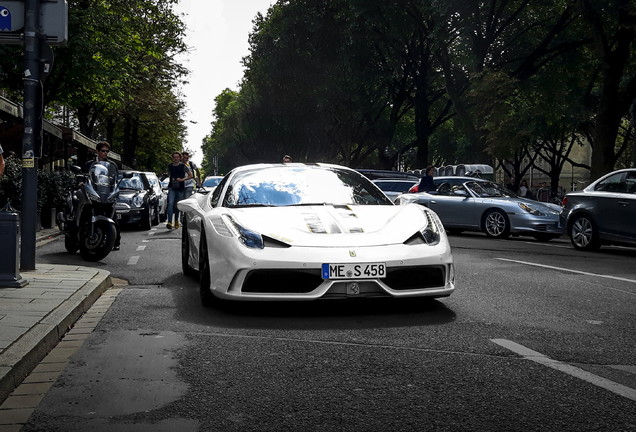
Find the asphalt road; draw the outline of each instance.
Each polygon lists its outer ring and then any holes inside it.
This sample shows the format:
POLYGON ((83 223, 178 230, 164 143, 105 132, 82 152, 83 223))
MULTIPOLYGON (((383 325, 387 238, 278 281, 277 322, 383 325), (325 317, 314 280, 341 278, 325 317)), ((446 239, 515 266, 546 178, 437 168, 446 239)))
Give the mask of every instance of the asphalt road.
POLYGON ((482 431, 636 431, 636 249, 606 248, 596 254, 575 251, 564 238, 543 244, 523 237, 494 241, 476 233, 450 237, 457 268, 457 290, 451 297, 434 301, 376 301, 297 303, 243 303, 205 310, 199 303, 196 281, 181 275, 178 231, 168 231, 163 224, 151 231, 124 231, 121 251, 111 254, 100 263, 89 264, 65 253, 62 240, 54 241, 37 249, 37 262, 102 266, 128 283, 94 332, 78 351, 23 430, 28 431, 299 431, 482 431))

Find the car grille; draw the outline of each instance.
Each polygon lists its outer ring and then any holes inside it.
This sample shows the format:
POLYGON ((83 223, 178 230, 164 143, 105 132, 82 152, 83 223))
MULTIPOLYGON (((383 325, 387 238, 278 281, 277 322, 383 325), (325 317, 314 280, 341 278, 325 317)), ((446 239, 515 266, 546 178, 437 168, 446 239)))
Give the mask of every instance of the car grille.
POLYGON ((252 293, 284 293, 288 294, 295 293, 307 293, 312 291, 323 283, 319 269, 306 271, 290 270, 253 270, 248 273, 243 284, 242 291, 252 293))
POLYGON ((418 266, 416 267, 389 268, 387 271, 387 277, 381 280, 393 290, 406 290, 428 288, 441 287, 445 286, 445 266, 418 266))

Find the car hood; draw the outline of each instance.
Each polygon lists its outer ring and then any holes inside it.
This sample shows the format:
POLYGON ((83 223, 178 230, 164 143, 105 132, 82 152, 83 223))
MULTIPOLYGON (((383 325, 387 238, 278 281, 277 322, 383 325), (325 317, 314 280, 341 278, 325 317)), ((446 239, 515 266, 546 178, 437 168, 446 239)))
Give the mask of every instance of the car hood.
POLYGON ((422 207, 414 204, 405 206, 373 205, 350 206, 346 205, 295 206, 267 208, 226 209, 228 214, 238 223, 244 227, 274 239, 297 246, 363 246, 382 245, 402 243, 411 237, 428 222, 422 207))

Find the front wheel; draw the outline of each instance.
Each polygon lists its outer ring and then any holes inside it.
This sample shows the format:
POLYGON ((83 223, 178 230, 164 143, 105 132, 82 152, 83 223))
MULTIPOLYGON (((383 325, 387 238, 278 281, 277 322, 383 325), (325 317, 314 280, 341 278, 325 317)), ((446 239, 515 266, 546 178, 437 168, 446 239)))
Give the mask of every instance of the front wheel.
POLYGON ((196 271, 189 265, 190 245, 189 233, 188 232, 187 225, 184 220, 182 232, 181 245, 181 254, 182 270, 185 276, 196 276, 196 271))
POLYGON ((597 227, 594 221, 588 215, 577 215, 571 223, 569 230, 569 234, 573 247, 579 250, 598 250, 601 245, 597 227))
POLYGON ((199 264, 199 284, 201 301, 204 307, 212 307, 216 301, 211 291, 211 282, 209 258, 207 244, 204 231, 202 231, 200 243, 199 264))
POLYGON ((103 220, 99 220, 94 223, 88 223, 81 227, 79 238, 79 246, 80 254, 85 261, 98 261, 106 257, 113 248, 116 238, 117 232, 114 224, 103 220))
POLYGON ((510 223, 505 213, 498 209, 491 209, 484 215, 483 226, 485 232, 488 237, 502 239, 507 238, 510 233, 510 223))

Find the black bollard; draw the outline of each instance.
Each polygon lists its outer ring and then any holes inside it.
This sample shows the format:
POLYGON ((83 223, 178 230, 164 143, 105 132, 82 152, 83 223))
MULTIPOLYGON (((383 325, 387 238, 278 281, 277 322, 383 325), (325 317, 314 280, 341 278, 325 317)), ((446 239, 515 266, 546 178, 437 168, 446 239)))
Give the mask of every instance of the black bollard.
POLYGON ((8 202, 0 211, 0 243, 2 259, 0 259, 0 288, 18 288, 26 285, 28 281, 21 277, 19 273, 19 264, 20 260, 19 247, 19 215, 16 210, 11 207, 10 202, 8 202))

